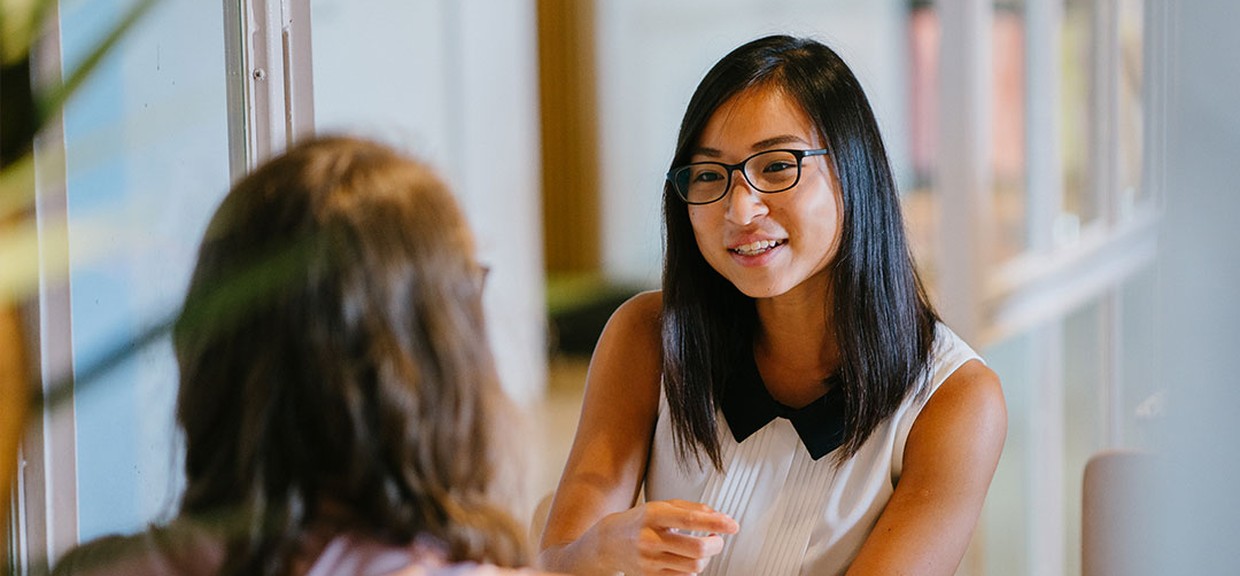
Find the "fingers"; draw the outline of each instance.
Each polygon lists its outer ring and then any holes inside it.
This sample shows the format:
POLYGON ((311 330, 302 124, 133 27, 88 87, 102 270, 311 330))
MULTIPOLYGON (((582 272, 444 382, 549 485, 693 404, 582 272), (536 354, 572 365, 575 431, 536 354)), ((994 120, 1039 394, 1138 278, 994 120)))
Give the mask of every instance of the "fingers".
POLYGON ((722 551, 724 543, 720 533, 735 533, 738 527, 735 521, 703 504, 678 500, 647 503, 646 511, 646 526, 639 539, 638 546, 645 574, 696 574, 705 570, 711 558, 722 551), (686 531, 701 532, 709 535, 699 536, 681 533, 686 531))
POLYGON ((613 565, 628 573, 682 575, 699 573, 705 570, 710 560, 723 550, 724 542, 722 535, 736 533, 739 528, 735 520, 703 504, 679 500, 649 502, 612 516, 602 532, 613 534, 602 541, 617 544, 626 541, 628 545, 612 549, 602 556, 614 559, 613 565))
POLYGON ((664 528, 670 528, 686 532, 695 532, 705 534, 735 534, 739 529, 739 525, 731 518, 725 514, 714 510, 704 504, 679 500, 669 500, 660 502, 651 502, 649 512, 651 524, 664 528))
POLYGON ((649 557, 643 558, 641 574, 677 575, 694 575, 705 571, 711 558, 689 558, 669 553, 662 553, 649 557))
POLYGON ((700 537, 680 534, 668 531, 663 533, 661 538, 663 547, 666 552, 691 559, 712 557, 720 553, 723 547, 723 540, 721 536, 715 535, 700 537))

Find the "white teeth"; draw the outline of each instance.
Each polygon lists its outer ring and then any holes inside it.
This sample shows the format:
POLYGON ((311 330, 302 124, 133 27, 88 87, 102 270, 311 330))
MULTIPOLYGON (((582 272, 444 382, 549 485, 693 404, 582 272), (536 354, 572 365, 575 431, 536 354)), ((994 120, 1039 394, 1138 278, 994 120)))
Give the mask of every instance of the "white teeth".
POLYGON ((751 256, 762 253, 780 244, 780 241, 770 240, 761 240, 744 245, 738 246, 731 250, 742 255, 751 256))

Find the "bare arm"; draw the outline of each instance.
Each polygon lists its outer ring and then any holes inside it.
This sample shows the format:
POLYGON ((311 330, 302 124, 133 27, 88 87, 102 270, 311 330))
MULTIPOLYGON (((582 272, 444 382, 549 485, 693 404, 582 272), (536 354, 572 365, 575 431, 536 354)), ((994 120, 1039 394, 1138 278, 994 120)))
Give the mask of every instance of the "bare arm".
POLYGON ((576 574, 651 573, 677 574, 701 571, 709 557, 719 552, 723 542, 718 536, 696 537, 680 534, 677 530, 692 530, 712 533, 735 532, 735 522, 701 504, 679 501, 657 502, 634 506, 644 477, 658 409, 661 365, 660 332, 661 295, 648 291, 629 300, 614 313, 603 332, 592 359, 577 433, 548 516, 548 523, 541 542, 540 562, 547 568, 576 574))
POLYGON ((967 547, 1000 455, 1006 434, 1006 411, 998 377, 980 361, 970 361, 955 371, 929 399, 910 431, 905 450, 902 476, 890 501, 848 572, 850 576, 881 574, 951 575, 955 572, 967 547))

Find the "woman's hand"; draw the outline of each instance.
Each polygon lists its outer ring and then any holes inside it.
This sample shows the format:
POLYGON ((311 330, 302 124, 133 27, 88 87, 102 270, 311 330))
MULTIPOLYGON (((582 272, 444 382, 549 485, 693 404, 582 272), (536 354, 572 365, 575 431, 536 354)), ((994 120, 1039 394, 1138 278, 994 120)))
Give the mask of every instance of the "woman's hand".
POLYGON ((722 534, 735 534, 739 528, 736 522, 725 514, 713 510, 704 504, 679 500, 669 500, 644 503, 625 511, 604 516, 582 539, 595 542, 597 557, 606 568, 621 571, 630 576, 654 574, 663 575, 685 575, 703 572, 711 558, 723 550, 722 534), (696 536, 689 533, 699 533, 705 536, 696 536))

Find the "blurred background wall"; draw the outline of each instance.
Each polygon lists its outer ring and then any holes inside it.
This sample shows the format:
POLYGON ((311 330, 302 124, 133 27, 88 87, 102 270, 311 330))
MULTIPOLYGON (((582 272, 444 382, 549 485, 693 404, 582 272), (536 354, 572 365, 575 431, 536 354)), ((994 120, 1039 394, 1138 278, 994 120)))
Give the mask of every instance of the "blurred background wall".
POLYGON ((1159 378, 1170 392, 1165 433, 1158 446, 1167 461, 1155 487, 1136 503, 1153 507, 1163 528, 1154 539, 1158 562, 1150 573, 1221 574, 1240 571, 1240 548, 1234 545, 1240 534, 1240 497, 1234 489, 1240 479, 1240 446, 1231 440, 1240 436, 1240 425, 1235 408, 1240 405, 1240 299, 1240 256, 1240 228, 1234 221, 1240 210, 1240 133, 1240 59, 1233 57, 1240 48, 1240 37, 1233 32, 1240 23, 1240 3, 1208 2, 1176 6, 1174 39, 1167 54, 1169 68, 1175 71, 1166 109, 1166 204, 1159 256, 1160 301, 1159 378))

